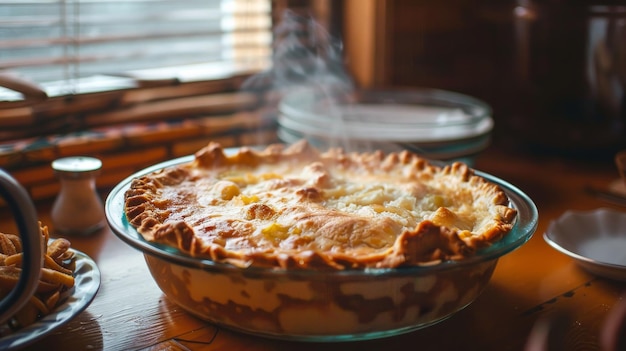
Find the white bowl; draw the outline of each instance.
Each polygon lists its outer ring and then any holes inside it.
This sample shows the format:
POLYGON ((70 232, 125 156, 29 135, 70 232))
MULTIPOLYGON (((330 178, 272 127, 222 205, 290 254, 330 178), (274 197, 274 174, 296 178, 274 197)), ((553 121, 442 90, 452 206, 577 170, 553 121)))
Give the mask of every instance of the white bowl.
POLYGON ((575 259, 581 267, 593 274, 615 280, 626 281, 626 212, 605 208, 602 208, 590 211, 567 211, 557 219, 551 222, 544 236, 545 241, 559 251, 575 259))

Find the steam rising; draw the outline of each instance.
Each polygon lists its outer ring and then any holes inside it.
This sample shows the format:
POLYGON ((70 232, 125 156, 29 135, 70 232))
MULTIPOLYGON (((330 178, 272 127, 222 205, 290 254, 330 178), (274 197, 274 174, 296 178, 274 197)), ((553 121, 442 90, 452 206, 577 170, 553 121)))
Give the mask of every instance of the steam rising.
POLYGON ((310 16, 303 16, 287 10, 274 30, 274 47, 271 68, 248 79, 242 86, 244 90, 265 92, 266 99, 279 104, 278 109, 270 107, 272 117, 277 119, 279 126, 278 133, 281 140, 287 144, 306 137, 315 147, 341 147, 348 151, 370 151, 374 150, 393 151, 408 149, 429 158, 448 158, 470 155, 484 148, 488 143, 493 122, 487 105, 473 98, 431 89, 415 90, 406 94, 398 92, 373 92, 367 97, 362 89, 357 93, 354 82, 344 67, 342 42, 332 36, 310 16))
POLYGON ((326 30, 310 16, 302 16, 288 10, 283 13, 281 21, 275 28, 274 35, 274 47, 271 68, 248 79, 242 87, 246 90, 254 90, 269 83, 274 91, 281 92, 289 91, 299 87, 313 88, 317 90, 349 93, 354 90, 353 80, 345 71, 342 54, 343 46, 342 42, 336 38, 332 38, 326 30))
MULTIPOLYGON (((276 100, 277 105, 284 97, 301 89, 306 96, 312 98, 317 97, 324 101, 316 112, 324 124, 333 123, 327 127, 333 130, 343 130, 342 114, 337 107, 339 101, 351 101, 355 88, 353 80, 346 71, 343 60, 343 43, 329 34, 327 30, 310 16, 300 15, 292 11, 288 10, 283 13, 280 23, 274 29, 274 44, 271 68, 251 77, 243 84, 242 89, 250 91, 269 91, 269 101, 276 100)), ((347 137, 342 136, 331 140, 332 146, 340 146, 346 149, 352 149, 347 137)), ((307 134, 297 136, 297 138, 306 138, 312 141, 307 134)), ((295 140, 282 140, 288 143, 295 140)))

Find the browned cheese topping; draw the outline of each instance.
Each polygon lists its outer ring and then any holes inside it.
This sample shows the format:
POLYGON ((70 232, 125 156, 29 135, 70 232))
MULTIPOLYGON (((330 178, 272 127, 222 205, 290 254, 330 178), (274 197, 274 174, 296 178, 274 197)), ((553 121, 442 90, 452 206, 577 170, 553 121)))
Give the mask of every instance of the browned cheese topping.
POLYGON ((135 179, 126 193, 125 211, 129 221, 146 240, 170 245, 192 255, 241 266, 270 266, 287 268, 346 269, 369 267, 393 267, 436 263, 442 260, 461 259, 473 254, 477 249, 499 240, 511 230, 516 214, 503 190, 498 186, 475 174, 467 165, 460 163, 440 167, 406 151, 386 155, 381 152, 363 153, 348 153, 336 148, 322 153, 303 141, 290 146, 272 145, 261 151, 243 147, 233 154, 226 154, 219 144, 211 143, 196 154, 192 162, 170 167, 135 179))

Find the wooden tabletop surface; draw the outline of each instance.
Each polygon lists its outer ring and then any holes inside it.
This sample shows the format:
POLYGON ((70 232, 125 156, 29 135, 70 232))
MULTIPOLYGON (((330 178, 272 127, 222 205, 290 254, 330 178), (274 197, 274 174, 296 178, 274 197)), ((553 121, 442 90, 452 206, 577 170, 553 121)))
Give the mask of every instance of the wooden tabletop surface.
MULTIPOLYGON (((443 322, 427 328, 399 336, 367 341, 317 344, 271 340, 230 331, 194 318, 168 300, 153 281, 141 253, 120 240, 107 228, 88 238, 69 237, 72 247, 89 255, 101 270, 101 284, 96 297, 86 310, 68 322, 23 349, 30 350, 264 350, 389 350, 397 349, 428 350, 523 350, 534 326, 544 321, 555 321, 554 335, 563 350, 601 350, 600 339, 607 316, 625 301, 626 284, 594 276, 581 269, 572 259, 549 246, 542 237, 549 223, 569 209, 588 210, 605 207, 626 211, 626 207, 607 202, 586 192, 585 186, 605 187, 617 179, 618 173, 610 160, 595 161, 513 153, 492 147, 478 157, 474 167, 503 179, 518 187, 532 198, 539 210, 539 226, 532 239, 522 247, 500 259, 493 276, 483 293, 469 306, 443 322)), ((49 203, 36 204, 42 221, 49 226, 49 203)), ((9 232, 14 229, 12 219, 0 215, 0 231, 9 232)))

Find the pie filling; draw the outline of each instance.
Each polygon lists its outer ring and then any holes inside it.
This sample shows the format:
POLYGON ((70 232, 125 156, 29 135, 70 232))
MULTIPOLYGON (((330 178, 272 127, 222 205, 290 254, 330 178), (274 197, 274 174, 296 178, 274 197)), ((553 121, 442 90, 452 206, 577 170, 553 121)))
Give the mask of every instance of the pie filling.
POLYGON ((134 179, 125 195, 125 210, 128 220, 146 240, 170 245, 188 254, 242 267, 253 266, 300 269, 337 270, 367 268, 384 268, 434 264, 446 260, 460 260, 499 240, 511 230, 517 214, 503 190, 497 185, 477 175, 464 163, 439 166, 407 151, 385 154, 381 152, 363 153, 349 153, 337 148, 322 152, 302 141, 289 146, 275 144, 259 150, 244 147, 230 155, 217 143, 211 143, 196 153, 193 161, 163 169, 134 179))

